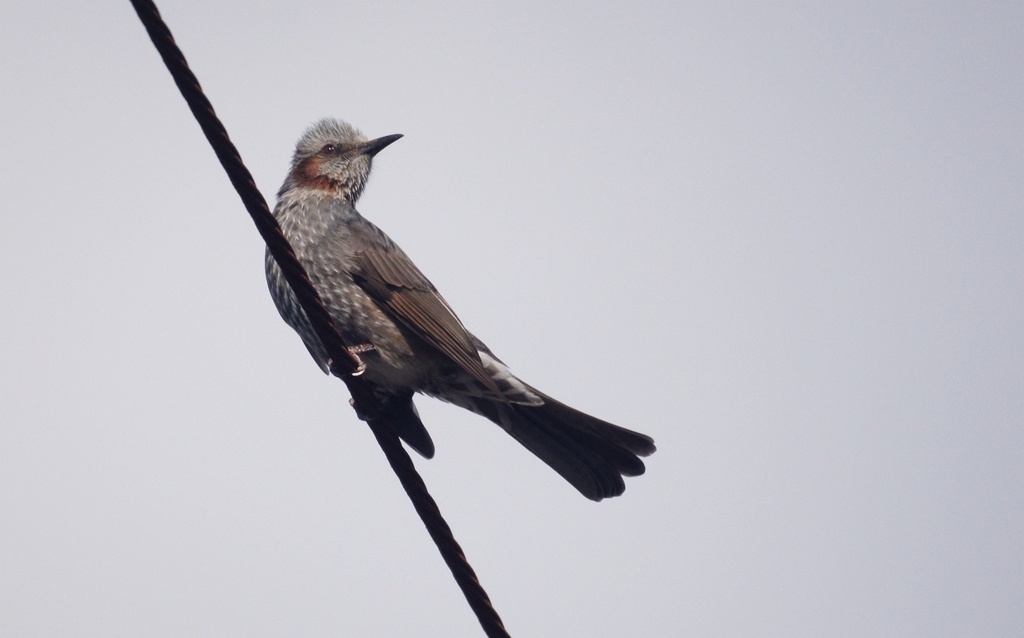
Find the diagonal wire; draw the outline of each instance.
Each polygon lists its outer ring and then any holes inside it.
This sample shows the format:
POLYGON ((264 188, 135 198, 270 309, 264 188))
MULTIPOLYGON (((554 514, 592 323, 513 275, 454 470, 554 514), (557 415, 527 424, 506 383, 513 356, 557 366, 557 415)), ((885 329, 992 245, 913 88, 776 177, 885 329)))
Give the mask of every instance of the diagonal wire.
POLYGON ((360 369, 360 360, 349 352, 303 267, 299 262, 220 121, 155 6, 151 0, 131 0, 134 8, 183 96, 291 287, 332 361, 332 372, 346 383, 360 413, 366 417, 367 422, 432 538, 488 637, 505 638, 509 635, 422 479, 416 471, 411 459, 394 432, 380 416, 381 408, 369 385, 358 376, 352 375, 360 369))

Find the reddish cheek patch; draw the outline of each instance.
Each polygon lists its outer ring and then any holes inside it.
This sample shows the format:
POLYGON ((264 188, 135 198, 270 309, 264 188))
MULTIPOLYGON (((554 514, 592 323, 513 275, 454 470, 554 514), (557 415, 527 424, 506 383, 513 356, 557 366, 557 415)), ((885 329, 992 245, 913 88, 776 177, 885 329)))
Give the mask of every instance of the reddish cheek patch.
POLYGON ((302 187, 326 190, 333 190, 334 186, 334 181, 325 176, 320 174, 321 157, 313 156, 301 161, 295 170, 295 181, 302 187))

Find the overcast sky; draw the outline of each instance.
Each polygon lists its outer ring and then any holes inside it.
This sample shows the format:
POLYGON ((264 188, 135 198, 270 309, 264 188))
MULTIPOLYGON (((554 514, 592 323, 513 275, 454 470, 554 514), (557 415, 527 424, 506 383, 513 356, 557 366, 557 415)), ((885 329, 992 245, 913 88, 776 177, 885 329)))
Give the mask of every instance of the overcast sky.
MULTIPOLYGON (((418 466, 513 636, 1011 636, 1024 627, 1024 4, 998 3, 480 3, 162 1, 163 14, 268 200, 282 182, 296 138, 323 115, 347 119, 369 136, 406 134, 379 156, 360 209, 404 247, 476 334, 528 381, 577 408, 654 436, 659 450, 621 498, 594 504, 483 418, 422 397, 417 401, 438 453, 418 466)), ((366 427, 354 417, 344 385, 322 374, 274 308, 264 283, 262 242, 127 1, 98 3, 5 2, 0 10, 0 186, 6 199, 0 247, 0 635, 12 636, 474 636, 480 629, 366 427)))

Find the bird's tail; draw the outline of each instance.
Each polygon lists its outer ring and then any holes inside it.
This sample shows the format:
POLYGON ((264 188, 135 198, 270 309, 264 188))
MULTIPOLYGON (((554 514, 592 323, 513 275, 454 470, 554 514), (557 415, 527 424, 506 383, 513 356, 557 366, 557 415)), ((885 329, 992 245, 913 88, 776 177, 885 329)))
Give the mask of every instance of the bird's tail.
POLYGON ((480 397, 460 397, 458 404, 485 417, 498 424, 520 443, 562 476, 587 498, 598 501, 604 498, 621 495, 626 488, 622 476, 639 476, 645 472, 645 466, 641 458, 652 454, 656 449, 653 439, 649 436, 620 427, 588 415, 534 390, 544 400, 542 405, 532 406, 508 403, 480 397))

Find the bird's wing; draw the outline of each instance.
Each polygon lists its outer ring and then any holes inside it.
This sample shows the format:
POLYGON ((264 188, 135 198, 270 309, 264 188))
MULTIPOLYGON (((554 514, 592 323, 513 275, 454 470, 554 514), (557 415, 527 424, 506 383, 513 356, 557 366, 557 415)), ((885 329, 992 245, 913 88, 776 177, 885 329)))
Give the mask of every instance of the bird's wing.
POLYGON ((415 265, 398 247, 387 240, 363 249, 356 254, 354 276, 356 282, 387 311, 427 343, 441 352, 479 381, 499 398, 504 396, 484 367, 472 337, 447 303, 415 265))

